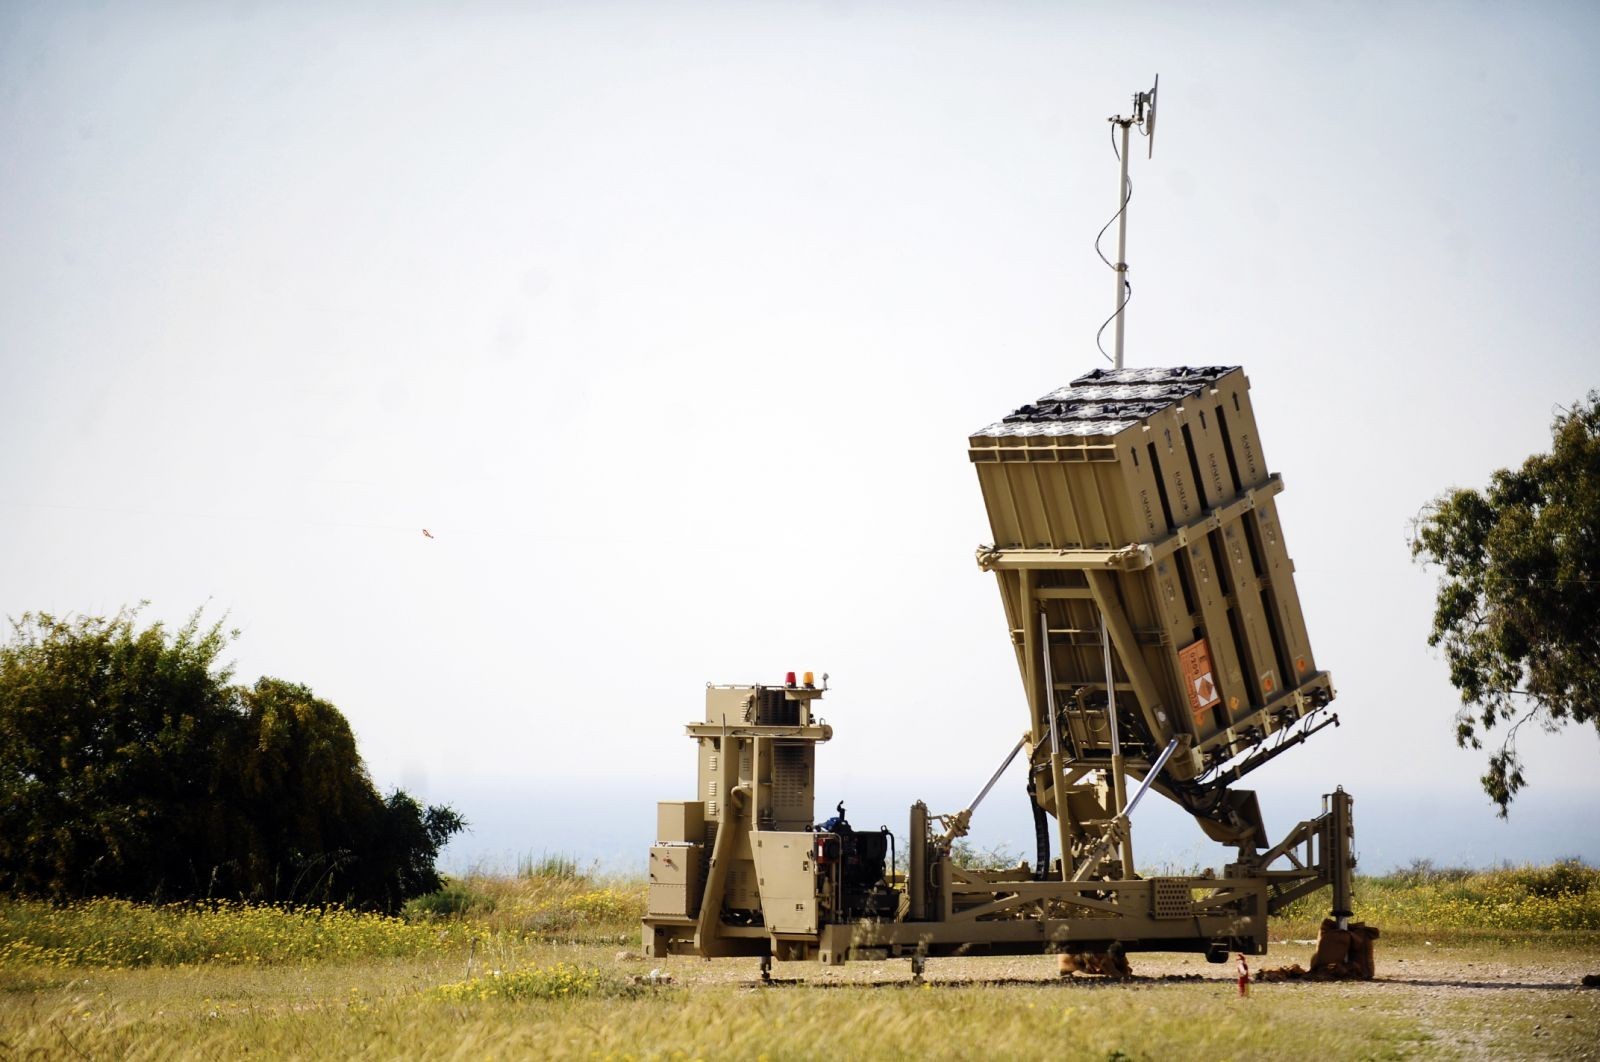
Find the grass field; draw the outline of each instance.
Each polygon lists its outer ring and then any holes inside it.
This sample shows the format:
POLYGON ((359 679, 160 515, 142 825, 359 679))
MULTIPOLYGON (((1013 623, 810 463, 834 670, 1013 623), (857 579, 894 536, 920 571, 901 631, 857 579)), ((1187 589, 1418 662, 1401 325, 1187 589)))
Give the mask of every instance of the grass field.
MULTIPOLYGON (((1365 984, 1259 984, 1239 999, 1228 966, 1210 966, 1197 956, 1135 955, 1133 984, 1060 981, 1049 957, 933 959, 925 986, 912 985, 908 962, 777 966, 777 984, 760 986, 754 960, 646 962, 635 955, 643 886, 588 876, 570 861, 549 860, 513 877, 469 877, 412 906, 405 918, 233 906, 152 908, 105 900, 62 908, 0 900, 0 1058, 151 1058, 237 1055, 504 1058, 550 1055, 591 1058, 814 1058, 818 1057, 1150 1059, 1556 1057, 1600 1057, 1600 991, 1575 987, 1583 973, 1600 973, 1600 872, 1572 865, 1470 873, 1426 867, 1358 883, 1358 916, 1383 927, 1378 981, 1365 984)), ((1319 909, 1310 906, 1276 925, 1273 964, 1306 960, 1319 909)))

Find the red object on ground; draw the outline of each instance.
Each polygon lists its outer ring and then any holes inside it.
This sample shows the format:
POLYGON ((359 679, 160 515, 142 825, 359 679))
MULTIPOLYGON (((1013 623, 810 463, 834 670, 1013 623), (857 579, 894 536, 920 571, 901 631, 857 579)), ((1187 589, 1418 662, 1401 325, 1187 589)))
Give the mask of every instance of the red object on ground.
POLYGON ((1249 968, 1245 957, 1242 952, 1237 954, 1238 986, 1239 995, 1244 998, 1249 992, 1249 968))

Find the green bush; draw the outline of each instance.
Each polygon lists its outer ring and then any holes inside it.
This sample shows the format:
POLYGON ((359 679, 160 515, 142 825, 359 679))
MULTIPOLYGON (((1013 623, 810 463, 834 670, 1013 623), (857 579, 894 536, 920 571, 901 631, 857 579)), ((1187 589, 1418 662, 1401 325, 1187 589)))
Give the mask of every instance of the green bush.
MULTIPOLYGON (((1425 932, 1458 931, 1504 937, 1522 934, 1600 930, 1600 871, 1574 859, 1543 866, 1504 867, 1488 870, 1437 868, 1423 860, 1383 877, 1358 877, 1354 884, 1354 911, 1357 918, 1386 929, 1425 932)), ((1299 900, 1278 914, 1279 922, 1308 933, 1327 912, 1328 894, 1324 891, 1299 900)))
POLYGON ((265 676, 249 686, 231 684, 231 671, 217 661, 234 634, 200 624, 199 612, 175 632, 158 623, 137 630, 138 610, 124 610, 111 617, 58 618, 33 612, 12 623, 13 639, 0 648, 0 891, 61 901, 102 895, 147 901, 231 898, 260 901, 332 903, 394 911, 408 898, 441 887, 433 862, 444 842, 466 825, 449 807, 425 807, 401 790, 382 797, 371 783, 349 724, 337 708, 299 684, 265 676))
POLYGON ((1559 899, 1600 890, 1600 869, 1589 867, 1576 859, 1568 859, 1545 866, 1529 866, 1506 871, 1507 880, 1513 887, 1524 890, 1531 896, 1547 899, 1559 899))
POLYGON ((495 898, 472 889, 464 883, 457 881, 448 881, 442 889, 408 900, 403 912, 406 918, 413 921, 457 919, 470 914, 484 914, 492 912, 496 906, 495 898))

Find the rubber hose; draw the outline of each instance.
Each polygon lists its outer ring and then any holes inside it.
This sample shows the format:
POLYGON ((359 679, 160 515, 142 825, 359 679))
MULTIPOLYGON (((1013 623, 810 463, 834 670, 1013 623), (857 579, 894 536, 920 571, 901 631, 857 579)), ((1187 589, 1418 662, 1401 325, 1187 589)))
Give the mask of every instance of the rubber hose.
POLYGON ((1034 778, 1030 775, 1027 782, 1027 789, 1029 804, 1032 810, 1036 837, 1036 863, 1034 873, 1034 880, 1044 880, 1048 877, 1051 859, 1050 836, 1047 813, 1037 799, 1034 778))

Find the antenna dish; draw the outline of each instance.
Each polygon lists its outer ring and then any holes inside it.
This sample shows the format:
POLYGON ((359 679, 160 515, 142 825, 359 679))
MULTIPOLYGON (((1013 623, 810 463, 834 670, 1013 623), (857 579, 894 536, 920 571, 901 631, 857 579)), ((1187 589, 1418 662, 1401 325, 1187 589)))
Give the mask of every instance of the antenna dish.
POLYGON ((1152 88, 1146 96, 1148 108, 1144 120, 1144 132, 1148 140, 1148 147, 1147 158, 1153 158, 1153 148, 1156 125, 1157 96, 1159 84, 1159 75, 1157 72, 1152 88))

